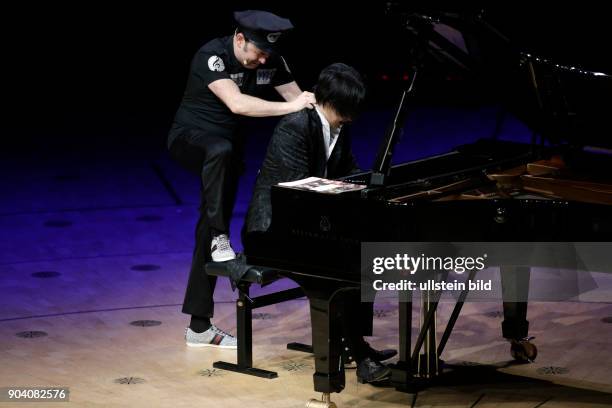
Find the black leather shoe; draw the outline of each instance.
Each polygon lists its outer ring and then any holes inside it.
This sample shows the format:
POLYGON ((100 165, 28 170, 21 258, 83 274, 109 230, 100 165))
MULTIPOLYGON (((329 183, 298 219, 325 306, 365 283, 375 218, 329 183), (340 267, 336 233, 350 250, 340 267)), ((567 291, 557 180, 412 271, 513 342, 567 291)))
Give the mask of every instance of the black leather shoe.
POLYGON ((357 373, 357 379, 359 383, 370 383, 375 382, 382 381, 388 378, 390 374, 390 369, 381 363, 372 359, 368 357, 360 362, 357 366, 356 375, 357 373))
MULTIPOLYGON (((373 360, 378 361, 384 361, 389 359, 393 357, 397 354, 397 350, 393 349, 389 349, 377 350, 371 347, 368 343, 364 341, 364 351, 365 355, 373 360)), ((344 365, 345 369, 351 369, 356 368, 356 364, 348 348, 346 347, 343 355, 344 361, 344 365)))
POLYGON ((366 349, 367 347, 366 355, 372 359, 378 361, 384 361, 389 359, 393 357, 397 354, 397 350, 393 349, 387 349, 379 350, 373 349, 366 341, 366 349))

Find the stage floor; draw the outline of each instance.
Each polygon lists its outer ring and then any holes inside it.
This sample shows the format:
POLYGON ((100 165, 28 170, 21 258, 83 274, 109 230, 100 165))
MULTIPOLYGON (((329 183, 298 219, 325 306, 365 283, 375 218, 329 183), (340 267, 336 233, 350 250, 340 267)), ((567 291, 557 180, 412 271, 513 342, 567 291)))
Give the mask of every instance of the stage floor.
MULTIPOLYGON (((319 397, 312 389, 313 358, 309 355, 285 349, 286 342, 308 342, 310 334, 308 309, 306 300, 296 300, 256 310, 254 326, 254 363, 258 367, 279 372, 279 378, 268 380, 214 369, 211 364, 216 360, 235 361, 235 352, 227 350, 195 349, 186 347, 182 335, 186 321, 177 304, 144 306, 137 301, 134 307, 114 305, 98 310, 87 301, 79 309, 47 316, 11 319, 4 317, 0 326, 1 350, 0 385, 5 386, 61 386, 70 388, 70 403, 55 403, 51 406, 116 407, 191 407, 195 406, 252 407, 300 407, 310 398, 319 397)), ((459 365, 462 374, 449 381, 453 384, 436 386, 416 394, 404 394, 391 389, 358 384, 353 370, 347 370, 347 387, 341 394, 332 396, 334 401, 344 407, 390 407, 395 406, 438 407, 612 407, 612 333, 602 320, 612 315, 612 305, 567 303, 561 304, 544 303, 532 305, 529 315, 540 354, 534 364, 512 366, 506 342, 500 338, 501 312, 496 304, 467 304, 444 355, 447 362, 459 365)), ((375 337, 370 340, 377 347, 395 347, 397 308, 390 302, 376 305, 375 337)), ((234 331, 234 305, 230 302, 218 303, 216 323, 227 330, 234 331)), ((172 284, 160 285, 152 278, 142 284, 151 295, 172 292, 172 284)), ((99 284, 111 293, 120 283, 107 282, 101 277, 99 284)), ((444 304, 440 316, 448 315, 450 305, 444 304)), ((231 297, 227 287, 219 295, 231 297)), ((23 403, 7 404, 1 406, 29 406, 23 403)), ((176 300, 180 299, 181 291, 175 291, 176 300)))

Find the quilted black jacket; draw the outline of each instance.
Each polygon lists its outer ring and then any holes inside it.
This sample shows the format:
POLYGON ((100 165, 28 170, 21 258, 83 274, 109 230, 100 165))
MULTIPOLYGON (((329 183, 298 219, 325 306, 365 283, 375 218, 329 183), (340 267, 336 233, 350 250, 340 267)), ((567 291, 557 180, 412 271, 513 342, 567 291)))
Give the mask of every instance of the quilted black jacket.
POLYGON ((282 118, 275 129, 268 147, 265 159, 257 177, 252 199, 248 209, 243 232, 265 231, 269 228, 272 214, 271 203, 271 186, 281 182, 294 181, 313 176, 318 177, 323 177, 327 165, 327 173, 325 177, 331 179, 341 177, 359 171, 354 157, 351 151, 351 145, 347 127, 343 127, 328 162, 325 156, 325 149, 321 121, 315 109, 305 109, 286 116, 282 118))

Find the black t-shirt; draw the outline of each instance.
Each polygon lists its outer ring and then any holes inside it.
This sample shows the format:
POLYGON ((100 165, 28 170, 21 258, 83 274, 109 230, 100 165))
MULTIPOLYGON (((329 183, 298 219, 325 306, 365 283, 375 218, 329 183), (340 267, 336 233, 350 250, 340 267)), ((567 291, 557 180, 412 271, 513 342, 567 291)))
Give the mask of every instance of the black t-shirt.
POLYGON ((169 138, 170 145, 177 134, 174 130, 182 128, 195 128, 211 132, 219 136, 232 139, 236 131, 241 117, 233 113, 207 86, 218 79, 232 79, 238 86, 243 94, 254 96, 261 96, 271 88, 294 81, 291 73, 283 57, 269 57, 265 64, 260 65, 255 69, 244 68, 237 60, 233 51, 233 36, 227 36, 210 41, 201 47, 192 60, 189 76, 183 98, 175 117, 175 122, 169 138))

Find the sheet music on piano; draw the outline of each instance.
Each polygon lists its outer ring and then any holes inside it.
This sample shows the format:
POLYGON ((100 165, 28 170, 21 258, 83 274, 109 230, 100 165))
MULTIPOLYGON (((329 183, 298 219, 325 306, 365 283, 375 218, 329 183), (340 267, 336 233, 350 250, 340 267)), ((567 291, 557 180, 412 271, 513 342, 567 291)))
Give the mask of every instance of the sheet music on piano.
POLYGON ((351 191, 358 191, 368 187, 365 185, 356 184, 344 182, 340 180, 334 180, 316 177, 310 177, 295 181, 279 183, 278 186, 295 189, 328 194, 338 194, 351 191))

